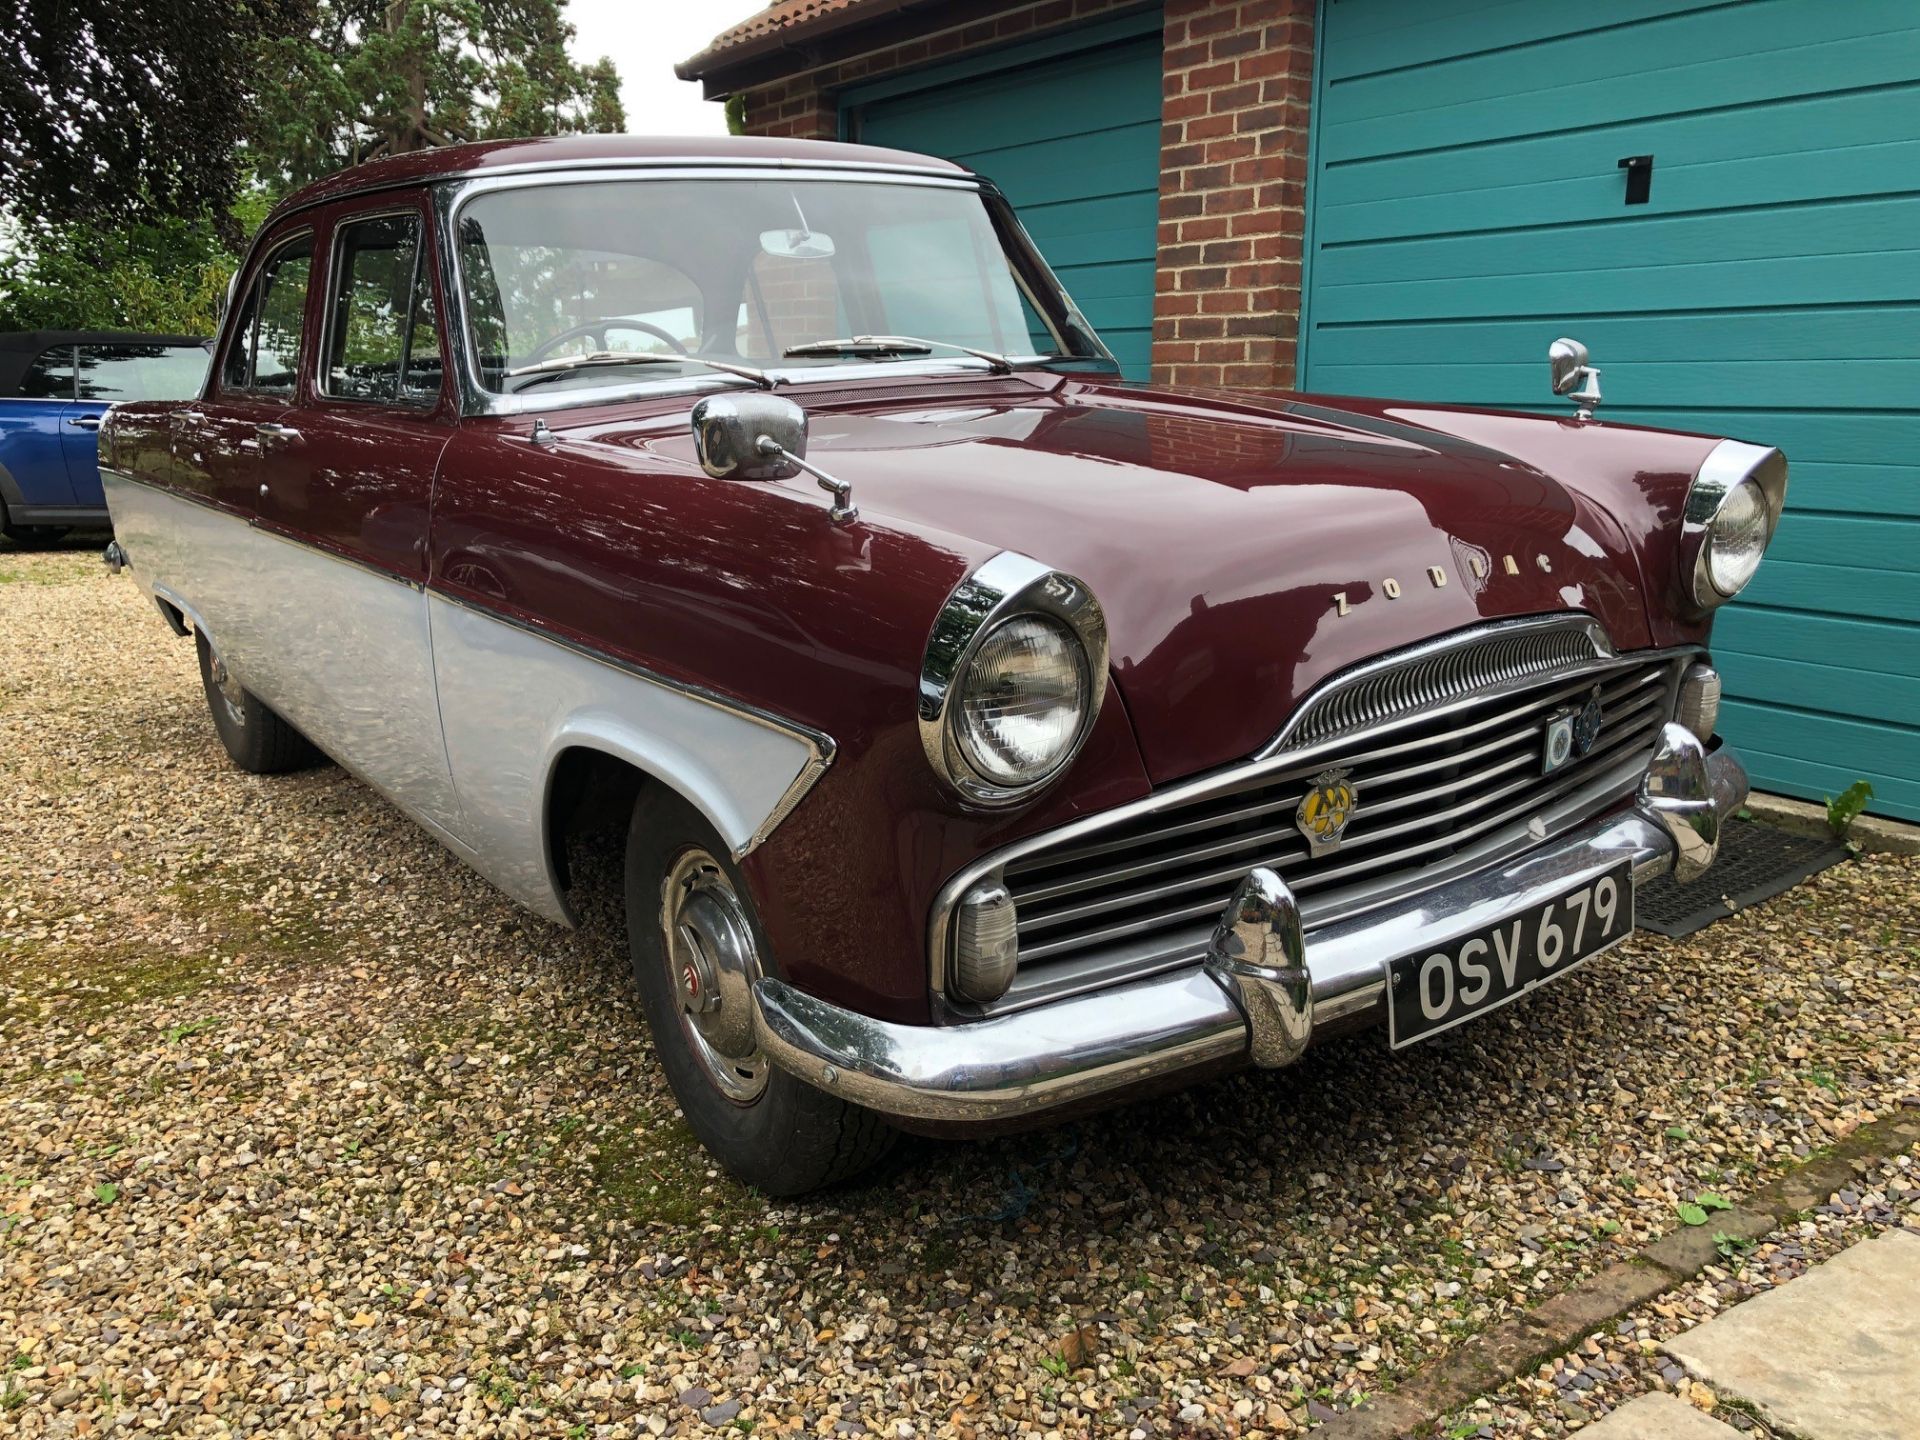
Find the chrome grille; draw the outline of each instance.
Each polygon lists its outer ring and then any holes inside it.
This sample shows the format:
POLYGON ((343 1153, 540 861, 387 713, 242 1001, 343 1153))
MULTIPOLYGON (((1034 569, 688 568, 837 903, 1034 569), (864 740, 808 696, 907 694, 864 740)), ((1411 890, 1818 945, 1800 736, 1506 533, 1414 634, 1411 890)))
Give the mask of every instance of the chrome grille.
POLYGON ((1332 719, 1310 708, 1283 737, 1286 754, 1314 745, 1298 766, 1262 764, 1248 777, 1227 776, 1182 803, 1156 808, 1011 860, 1002 873, 1019 911, 1020 968, 1015 986, 993 1009, 1009 1009, 1182 965, 1197 959, 1235 884, 1256 864, 1274 868, 1297 894, 1309 927, 1435 883, 1533 843, 1528 821, 1557 832, 1630 793, 1654 748, 1660 724, 1671 717, 1684 657, 1596 660, 1590 639, 1566 632, 1489 641, 1486 655, 1422 661, 1419 674, 1386 672, 1325 696, 1332 719), (1332 765, 1349 769, 1359 799, 1339 849, 1312 860, 1293 816, 1311 778, 1332 765), (1604 720, 1594 749, 1551 774, 1542 774, 1543 730, 1553 714, 1582 704, 1597 688, 1604 720), (1559 637, 1578 642, 1570 656, 1551 645, 1559 637), (1353 726, 1367 727, 1343 745, 1338 737, 1353 726), (1528 682, 1536 667, 1552 673, 1528 682))

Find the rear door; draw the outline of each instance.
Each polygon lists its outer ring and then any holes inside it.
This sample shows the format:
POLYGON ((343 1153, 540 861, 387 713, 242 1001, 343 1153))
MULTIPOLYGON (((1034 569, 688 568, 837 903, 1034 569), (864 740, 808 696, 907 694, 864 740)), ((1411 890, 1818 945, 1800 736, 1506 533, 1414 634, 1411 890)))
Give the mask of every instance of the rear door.
POLYGON ((144 400, 185 400, 201 393, 210 359, 203 346, 154 343, 117 343, 113 344, 82 344, 77 347, 78 390, 63 425, 66 474, 78 505, 104 506, 105 500, 98 468, 98 432, 104 415, 111 404, 144 400))
POLYGON ((72 345, 59 345, 44 350, 30 363, 15 394, 0 400, 0 465, 6 473, 5 497, 10 508, 25 511, 47 507, 71 507, 76 504, 65 463, 66 422, 72 410, 75 378, 72 345))

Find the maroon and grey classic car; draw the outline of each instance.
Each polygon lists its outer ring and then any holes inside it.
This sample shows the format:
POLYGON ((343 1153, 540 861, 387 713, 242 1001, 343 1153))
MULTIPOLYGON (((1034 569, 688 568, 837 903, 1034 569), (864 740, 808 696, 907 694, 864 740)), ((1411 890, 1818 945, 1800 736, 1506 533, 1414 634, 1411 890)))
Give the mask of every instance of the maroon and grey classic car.
POLYGON ((1601 423, 1596 373, 1576 342, 1556 342, 1544 380, 1575 407, 1549 416, 1127 383, 990 182, 929 157, 816 142, 599 137, 459 147, 369 164, 302 190, 272 213, 238 276, 211 375, 197 401, 117 406, 101 436, 116 548, 177 633, 194 635, 215 730, 240 767, 268 773, 330 757, 373 785, 508 895, 562 925, 577 911, 568 853, 612 812, 621 820, 631 962, 662 1065, 694 1131, 737 1176, 779 1194, 830 1183, 874 1161, 896 1130, 1004 1127, 1246 1065, 1287 1066, 1320 1037, 1377 1025, 1400 1047, 1506 1004, 1627 936, 1639 882, 1702 872, 1747 781, 1714 733, 1720 683, 1705 650, 1713 611, 1748 583, 1781 513, 1786 462, 1770 447, 1601 423))

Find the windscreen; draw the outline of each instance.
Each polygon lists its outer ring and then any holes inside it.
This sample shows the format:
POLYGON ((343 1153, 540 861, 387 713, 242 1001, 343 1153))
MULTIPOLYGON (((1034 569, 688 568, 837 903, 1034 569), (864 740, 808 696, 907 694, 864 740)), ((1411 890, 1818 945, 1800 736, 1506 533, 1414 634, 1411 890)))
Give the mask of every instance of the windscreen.
MULTIPOLYGON (((467 319, 483 382, 491 390, 511 393, 529 382, 584 387, 674 375, 671 365, 515 377, 509 371, 561 357, 609 351, 709 358, 759 366, 837 365, 902 358, 870 349, 794 356, 793 349, 863 335, 904 336, 1027 359, 1105 355, 1000 205, 974 189, 863 181, 751 178, 661 178, 526 186, 478 194, 458 210, 458 248, 467 319)), ((689 363, 685 374, 711 373, 689 363)))

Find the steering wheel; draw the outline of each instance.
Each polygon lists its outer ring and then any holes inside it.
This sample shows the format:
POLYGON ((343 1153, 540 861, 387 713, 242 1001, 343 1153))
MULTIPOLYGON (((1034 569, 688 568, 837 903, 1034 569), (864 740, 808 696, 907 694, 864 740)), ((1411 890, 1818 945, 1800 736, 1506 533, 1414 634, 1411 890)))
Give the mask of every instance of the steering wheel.
POLYGON ((592 321, 573 326, 551 337, 535 349, 528 358, 529 364, 546 358, 562 345, 570 340, 584 336, 594 337, 598 349, 605 349, 607 331, 618 329, 629 329, 643 331, 661 340, 676 353, 684 356, 690 353, 680 341, 663 329, 646 321, 631 317, 614 316, 597 318, 592 321))

